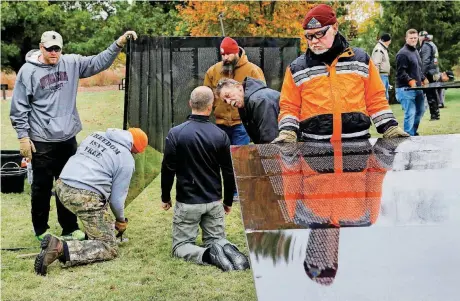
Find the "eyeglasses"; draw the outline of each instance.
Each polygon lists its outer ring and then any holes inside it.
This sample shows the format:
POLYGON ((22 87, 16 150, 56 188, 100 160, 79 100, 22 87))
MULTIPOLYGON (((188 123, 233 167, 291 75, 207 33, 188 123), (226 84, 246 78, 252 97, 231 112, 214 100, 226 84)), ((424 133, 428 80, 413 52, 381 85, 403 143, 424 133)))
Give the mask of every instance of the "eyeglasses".
POLYGON ((310 34, 306 33, 305 36, 306 39, 312 41, 314 37, 315 38, 318 39, 318 40, 324 37, 326 33, 329 29, 332 26, 330 25, 324 29, 316 32, 312 34, 310 34))
POLYGON ((52 51, 59 53, 57 52, 61 52, 61 48, 57 46, 52 46, 48 48, 44 47, 46 51, 52 53, 50 52, 54 52, 52 51))

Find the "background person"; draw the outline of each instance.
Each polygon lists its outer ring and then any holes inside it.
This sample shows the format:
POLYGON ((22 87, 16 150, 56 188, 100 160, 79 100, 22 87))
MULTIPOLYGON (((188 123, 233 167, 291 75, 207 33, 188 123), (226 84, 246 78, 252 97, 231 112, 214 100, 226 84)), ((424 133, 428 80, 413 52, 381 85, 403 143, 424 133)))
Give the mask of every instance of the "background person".
POLYGON ((372 59, 379 72, 380 76, 385 88, 386 92, 386 97, 389 101, 389 88, 390 62, 388 48, 391 43, 391 36, 387 33, 383 33, 379 41, 374 48, 372 52, 372 59))
POLYGON ((425 110, 424 103, 424 95, 422 90, 405 90, 408 88, 413 88, 428 83, 422 71, 422 64, 419 53, 416 48, 418 38, 416 29, 409 29, 406 33, 406 43, 398 52, 396 56, 396 64, 397 68, 396 81, 396 97, 403 107, 404 113, 404 131, 413 136, 417 136, 419 132, 417 132, 420 122, 425 110))
MULTIPOLYGON (((421 43, 419 51, 422 63, 422 72, 430 84, 431 83, 438 81, 439 77, 438 56, 438 51, 437 46, 433 43, 432 39, 432 35, 430 35, 424 30, 419 36, 419 42, 421 43)), ((432 121, 440 119, 439 103, 437 91, 436 89, 429 89, 424 91, 426 96, 430 112, 430 116, 432 121)))
MULTIPOLYGON (((137 38, 136 32, 128 31, 114 42, 104 51, 94 56, 82 56, 74 54, 68 54, 62 55, 63 40, 60 34, 54 31, 47 31, 42 34, 38 50, 31 50, 26 56, 26 62, 18 72, 11 102, 10 119, 19 139, 21 155, 31 160, 34 175, 31 187, 31 207, 32 221, 36 237, 40 241, 47 234, 51 193, 54 179, 57 179, 68 159, 75 154, 77 147, 76 135, 81 131, 82 127, 76 106, 76 96, 79 79, 92 76, 108 68, 113 62, 127 41, 128 35, 137 38)), ((77 239, 84 239, 85 235, 78 227, 76 216, 62 205, 57 195, 56 202, 58 221, 62 228, 62 236, 70 235, 77 239)))

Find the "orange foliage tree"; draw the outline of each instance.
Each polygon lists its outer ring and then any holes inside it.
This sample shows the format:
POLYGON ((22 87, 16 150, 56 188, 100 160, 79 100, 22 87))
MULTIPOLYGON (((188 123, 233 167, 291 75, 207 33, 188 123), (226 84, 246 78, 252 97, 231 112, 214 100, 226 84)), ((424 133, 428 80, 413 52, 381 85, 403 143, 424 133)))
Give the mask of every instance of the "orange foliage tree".
MULTIPOLYGON (((222 36, 219 14, 223 13, 223 23, 226 36, 239 37, 249 36, 266 37, 303 37, 302 24, 305 14, 318 3, 302 1, 191 1, 177 7, 182 21, 175 30, 189 32, 191 36, 199 37, 210 36, 222 36)), ((344 4, 340 2, 331 2, 332 6, 337 10, 339 24, 347 23, 344 17, 346 11, 344 4)), ((302 48, 305 49, 306 42, 304 38, 302 40, 302 48)))

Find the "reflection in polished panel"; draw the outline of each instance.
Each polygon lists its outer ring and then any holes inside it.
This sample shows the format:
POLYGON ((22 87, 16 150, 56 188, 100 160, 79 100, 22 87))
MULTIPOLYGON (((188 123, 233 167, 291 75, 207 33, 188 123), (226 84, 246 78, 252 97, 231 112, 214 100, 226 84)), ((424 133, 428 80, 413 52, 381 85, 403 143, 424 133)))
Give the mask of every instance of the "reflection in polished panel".
POLYGON ((334 281, 338 268, 339 230, 340 229, 317 229, 311 231, 307 244, 306 253, 304 264, 304 268, 309 278, 318 283, 324 285, 330 285, 334 281))
POLYGON ((232 147, 232 157, 257 292, 259 300, 285 300, 289 294, 289 300, 456 300, 460 292, 455 272, 460 268, 460 235, 457 230, 460 225, 460 187, 458 183, 460 172, 460 135, 438 136, 332 142, 310 142, 232 147))
POLYGON ((332 284, 338 269, 338 261, 339 229, 318 229, 310 231, 306 246, 300 246, 306 241, 283 231, 270 232, 266 231, 262 232, 253 232, 248 234, 248 244, 255 261, 257 262, 263 258, 271 259, 273 266, 280 264, 289 264, 298 260, 299 256, 303 258, 303 265, 306 275, 313 281, 322 285, 328 285, 332 284))

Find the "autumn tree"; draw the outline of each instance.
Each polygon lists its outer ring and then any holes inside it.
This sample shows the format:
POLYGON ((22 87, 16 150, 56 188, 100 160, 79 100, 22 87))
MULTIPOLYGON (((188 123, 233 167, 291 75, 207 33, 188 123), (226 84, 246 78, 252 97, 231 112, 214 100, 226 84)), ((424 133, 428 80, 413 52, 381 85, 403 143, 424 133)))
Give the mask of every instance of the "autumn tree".
MULTIPOLYGON (((212 1, 211 2, 199 1, 189 1, 184 5, 176 6, 182 19, 177 29, 182 29, 182 31, 188 31, 191 36, 199 37, 210 36, 222 36, 221 25, 219 19, 219 14, 223 14, 223 24, 226 36, 239 37, 249 36, 272 37, 303 37, 302 22, 308 10, 317 4, 317 2, 295 1, 212 1)), ((340 31, 347 35, 350 28, 350 22, 343 17, 347 14, 346 4, 339 2, 331 2, 330 4, 336 9, 340 26, 340 31)), ((306 39, 302 39, 304 46, 306 39)))
POLYGON ((367 53, 371 53, 379 38, 382 33, 379 24, 379 22, 381 7, 378 2, 354 1, 348 5, 348 19, 352 20, 356 27, 356 34, 355 38, 351 40, 350 44, 353 46, 363 48, 367 53))

